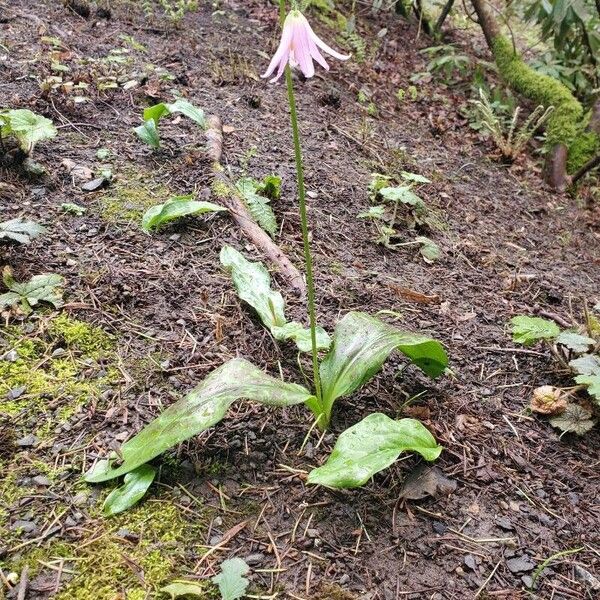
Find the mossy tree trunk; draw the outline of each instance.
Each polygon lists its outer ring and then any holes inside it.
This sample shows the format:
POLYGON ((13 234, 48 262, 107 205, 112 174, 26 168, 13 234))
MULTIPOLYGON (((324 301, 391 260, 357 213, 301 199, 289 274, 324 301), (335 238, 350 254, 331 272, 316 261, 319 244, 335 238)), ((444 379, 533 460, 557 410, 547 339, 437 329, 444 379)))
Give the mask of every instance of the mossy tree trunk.
POLYGON ((526 64, 508 39, 501 34, 497 22, 487 8, 484 0, 471 0, 487 43, 493 55, 501 76, 514 91, 533 101, 546 107, 555 106, 546 128, 548 155, 545 172, 547 181, 556 189, 564 189, 569 182, 569 173, 577 172, 600 152, 600 132, 596 128, 590 112, 586 113, 582 105, 564 85, 554 78, 538 73, 526 64))

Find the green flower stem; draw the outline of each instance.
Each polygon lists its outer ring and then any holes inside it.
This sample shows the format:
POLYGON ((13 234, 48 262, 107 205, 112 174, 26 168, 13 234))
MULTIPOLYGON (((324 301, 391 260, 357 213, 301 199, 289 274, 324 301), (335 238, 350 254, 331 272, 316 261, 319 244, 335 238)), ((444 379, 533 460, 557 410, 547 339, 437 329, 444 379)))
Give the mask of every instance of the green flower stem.
MULTIPOLYGON (((311 334, 312 358, 314 386, 318 403, 322 408, 322 395, 319 371, 318 354, 316 338, 316 316, 312 258, 310 248, 306 204, 306 193, 304 181, 303 164, 295 99, 291 70, 289 63, 285 69, 285 75, 287 88, 295 156, 299 204, 307 283, 309 321, 311 334)), ((283 21, 285 17, 285 0, 280 0, 280 15, 283 21)), ((321 428, 327 424, 319 422, 321 428)))

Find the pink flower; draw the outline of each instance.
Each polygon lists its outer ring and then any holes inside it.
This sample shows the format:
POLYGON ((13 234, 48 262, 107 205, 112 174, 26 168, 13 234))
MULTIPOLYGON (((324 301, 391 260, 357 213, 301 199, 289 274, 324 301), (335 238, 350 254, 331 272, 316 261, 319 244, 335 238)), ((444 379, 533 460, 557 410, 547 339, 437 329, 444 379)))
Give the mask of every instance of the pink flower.
POLYGON ((261 77, 270 77, 277 67, 277 74, 270 82, 278 81, 289 61, 291 67, 299 66, 305 77, 311 78, 314 74, 313 58, 324 68, 329 71, 329 67, 318 48, 340 60, 347 60, 351 56, 340 54, 326 44, 315 34, 307 20, 299 10, 292 10, 285 19, 281 40, 278 48, 271 61, 267 70, 261 77))

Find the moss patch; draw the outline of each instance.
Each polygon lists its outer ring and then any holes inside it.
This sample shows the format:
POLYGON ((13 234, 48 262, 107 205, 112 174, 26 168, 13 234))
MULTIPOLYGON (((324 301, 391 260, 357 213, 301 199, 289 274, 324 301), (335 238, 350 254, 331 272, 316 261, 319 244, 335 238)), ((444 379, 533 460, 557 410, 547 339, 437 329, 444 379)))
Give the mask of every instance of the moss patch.
POLYGON ((13 417, 27 408, 27 423, 35 423, 38 436, 48 427, 62 423, 89 401, 97 397, 119 378, 115 367, 101 365, 102 359, 109 357, 113 348, 113 341, 103 330, 63 315, 51 320, 46 330, 43 322, 37 334, 25 334, 22 327, 8 327, 4 333, 4 349, 14 351, 17 360, 0 360, 0 417, 13 417), (52 415, 52 409, 56 409, 56 414, 52 415))
POLYGON ((555 110, 548 121, 546 129, 548 147, 552 148, 558 144, 564 144, 568 149, 568 172, 575 171, 594 155, 600 147, 600 137, 593 133, 585 131, 589 118, 580 103, 562 83, 551 77, 538 73, 526 64, 519 55, 515 53, 512 43, 505 37, 499 36, 494 40, 493 49, 494 57, 502 77, 515 91, 545 107, 554 106, 555 110))
POLYGON ((173 195, 165 185, 154 183, 148 174, 143 173, 132 177, 126 182, 117 181, 101 199, 102 211, 102 217, 107 221, 113 223, 139 221, 146 210, 154 205, 163 203, 173 195))

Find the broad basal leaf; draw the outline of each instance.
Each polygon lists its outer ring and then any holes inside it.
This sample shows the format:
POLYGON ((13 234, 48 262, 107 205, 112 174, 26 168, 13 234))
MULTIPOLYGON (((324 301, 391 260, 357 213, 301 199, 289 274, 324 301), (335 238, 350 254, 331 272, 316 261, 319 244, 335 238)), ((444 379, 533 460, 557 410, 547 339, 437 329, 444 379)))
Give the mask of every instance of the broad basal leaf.
POLYGON ((554 339, 560 334, 560 330, 554 321, 538 317, 531 317, 522 315, 513 317, 510 322, 513 341, 524 345, 529 346, 542 339, 554 339))
POLYGON ((333 338, 333 345, 320 367, 320 372, 323 396, 323 406, 319 408, 313 402, 308 405, 316 414, 325 413, 325 425, 329 422, 334 401, 338 398, 350 394, 360 387, 380 370, 383 363, 394 349, 399 350, 428 375, 435 378, 444 372, 448 361, 446 353, 442 345, 437 341, 424 335, 402 331, 376 318, 362 312, 349 312, 336 326, 333 338))
POLYGON ((283 382, 266 374, 246 360, 237 358, 229 361, 211 373, 193 390, 183 398, 168 408, 134 437, 122 445, 120 452, 123 462, 118 468, 112 468, 111 459, 101 461, 84 476, 87 482, 101 482, 123 475, 148 462, 169 448, 198 434, 220 421, 225 415, 230 405, 235 401, 243 398, 264 404, 278 406, 286 406, 298 404, 312 400, 312 395, 302 386, 283 382))
POLYGON ((432 435, 418 420, 410 419, 394 420, 381 413, 373 413, 340 435, 330 456, 325 464, 309 473, 308 482, 334 488, 354 488, 363 485, 376 473, 392 465, 403 451, 417 452, 430 462, 437 459, 442 450, 432 435))
POLYGON ((260 183, 251 178, 245 177, 237 180, 236 187, 253 217, 260 226, 271 235, 274 236, 277 232, 277 224, 275 215, 269 204, 270 200, 266 197, 259 194, 258 191, 260 183))
POLYGON ((230 274, 236 291, 239 297, 255 309, 264 325, 270 329, 274 326, 282 326, 286 324, 285 309, 285 302, 280 292, 271 290, 271 279, 268 271, 262 263, 248 261, 245 257, 231 246, 224 246, 220 253, 220 262, 230 274))
POLYGON ((44 232, 45 228, 38 224, 32 221, 19 218, 18 218, 0 223, 0 240, 11 240, 23 244, 28 244, 30 241, 44 232))
POLYGON ((583 435, 595 425, 595 422, 591 419, 592 413, 577 404, 569 404, 563 413, 550 419, 551 425, 560 429, 564 432, 572 432, 578 435, 583 435))
POLYGON ((117 514, 126 510, 134 505, 143 497, 155 478, 156 473, 156 469, 150 465, 144 464, 125 475, 124 482, 121 486, 113 490, 107 497, 103 505, 103 514, 109 516, 117 514))
MULTIPOLYGON (((312 347, 310 333, 310 329, 304 328, 299 322, 287 322, 285 315, 285 302, 280 292, 272 290, 270 286, 271 282, 269 273, 262 263, 254 263, 246 260, 244 256, 230 246, 223 246, 220 255, 221 262, 231 275, 238 296, 253 307, 257 312, 263 323, 271 332, 274 338, 280 341, 289 340, 295 341, 300 351, 305 352, 310 352, 312 347)), ((328 334, 320 327, 316 327, 316 334, 317 348, 322 349, 327 349, 331 343, 328 334)))
POLYGON ((22 283, 16 282, 13 277, 9 267, 5 267, 3 271, 3 281, 10 292, 0 295, 0 309, 11 306, 20 301, 22 305, 23 310, 27 313, 31 312, 32 308, 40 302, 46 302, 58 309, 63 303, 62 296, 63 292, 62 288, 65 282, 64 277, 54 274, 44 274, 33 276, 28 282, 22 283))
POLYGON ((596 403, 600 406, 600 374, 596 374, 594 375, 579 375, 575 377, 575 381, 579 384, 587 386, 587 391, 594 399, 596 403))
POLYGON ((9 122, 10 131, 17 139, 23 151, 29 154, 37 142, 54 138, 57 134, 57 131, 51 120, 26 109, 7 110, 3 115, 9 122))
POLYGON ((562 331, 556 339, 556 342, 563 345, 577 353, 586 352, 591 345, 595 344, 594 339, 584 336, 572 331, 562 331))
POLYGON ((399 186, 397 187, 384 187, 379 190, 379 194, 388 201, 393 202, 400 202, 421 209, 425 208, 425 203, 418 195, 413 192, 411 186, 399 186))
POLYGON ((203 128, 206 126, 204 112, 187 101, 182 99, 178 99, 173 103, 160 103, 144 109, 143 115, 144 121, 153 120, 157 127, 161 117, 179 112, 191 119, 203 128))
MULTIPOLYGON (((301 352, 312 352, 312 347, 311 332, 309 328, 305 328, 300 322, 289 322, 282 326, 272 326, 271 331, 275 339, 283 341, 286 340, 293 340, 301 352)), ((317 349, 321 350, 328 349, 331 343, 330 337, 322 327, 316 326, 316 341, 317 349)))
POLYGON ((212 582, 216 585, 218 585, 222 600, 237 600, 243 597, 249 584, 249 580, 242 576, 249 572, 249 567, 245 561, 239 558, 233 558, 225 561, 221 564, 221 572, 212 578, 212 582))
POLYGON ((210 212, 221 212, 228 209, 210 202, 193 200, 193 195, 187 195, 185 196, 175 196, 163 204, 156 205, 148 209, 143 216, 141 225, 145 232, 149 232, 168 222, 178 219, 185 216, 198 215, 210 212))
POLYGON ((134 131, 141 141, 142 141, 154 149, 160 148, 160 139, 156 123, 153 119, 148 119, 141 125, 135 128, 134 131))
POLYGON ((569 366, 577 373, 581 375, 600 375, 600 357, 596 355, 587 354, 569 362, 569 366))

